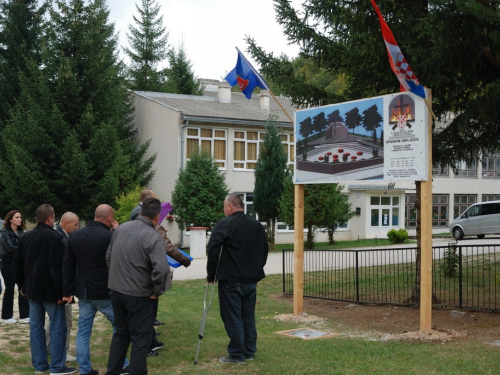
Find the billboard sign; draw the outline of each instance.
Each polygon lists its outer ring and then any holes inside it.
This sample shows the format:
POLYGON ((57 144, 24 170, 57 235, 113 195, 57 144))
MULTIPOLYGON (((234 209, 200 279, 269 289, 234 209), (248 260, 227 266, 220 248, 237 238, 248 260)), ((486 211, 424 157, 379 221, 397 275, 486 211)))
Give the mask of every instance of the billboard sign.
POLYGON ((425 181, 428 177, 427 133, 428 125, 428 112, 423 99, 409 92, 400 93, 296 111, 295 116, 295 138, 296 142, 295 153, 294 184, 327 183, 365 181, 425 181))

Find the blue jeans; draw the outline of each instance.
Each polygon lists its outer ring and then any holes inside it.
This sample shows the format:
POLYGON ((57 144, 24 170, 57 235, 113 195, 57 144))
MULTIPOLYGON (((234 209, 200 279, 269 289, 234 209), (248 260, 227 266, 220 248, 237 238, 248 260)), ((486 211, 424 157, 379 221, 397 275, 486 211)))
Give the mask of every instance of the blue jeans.
POLYGON ((230 339, 228 350, 229 355, 238 360, 245 360, 245 358, 253 357, 257 349, 256 345, 257 337, 257 333, 255 321, 256 287, 257 283, 252 283, 248 284, 219 281, 218 288, 219 293, 220 313, 222 319, 224 323, 225 329, 230 339))
POLYGON ((32 364, 36 371, 44 371, 50 368, 50 372, 57 372, 61 370, 65 367, 65 361, 66 351, 65 346, 67 329, 65 317, 65 307, 63 304, 59 305, 53 302, 37 301, 29 300, 30 312, 30 342, 32 358, 32 364), (46 311, 51 322, 50 333, 50 341, 51 363, 49 368, 46 346, 45 330, 44 328, 46 311))
MULTIPOLYGON (((79 312, 78 329, 76 339, 76 355, 79 366, 79 373, 84 374, 90 372, 92 369, 92 365, 90 361, 90 337, 92 332, 93 322, 97 311, 99 311, 109 320, 113 327, 113 332, 116 331, 114 320, 114 314, 111 302, 111 300, 92 300, 79 298, 78 302, 79 306, 79 312)), ((126 358, 122 367, 126 367, 130 364, 126 358)))

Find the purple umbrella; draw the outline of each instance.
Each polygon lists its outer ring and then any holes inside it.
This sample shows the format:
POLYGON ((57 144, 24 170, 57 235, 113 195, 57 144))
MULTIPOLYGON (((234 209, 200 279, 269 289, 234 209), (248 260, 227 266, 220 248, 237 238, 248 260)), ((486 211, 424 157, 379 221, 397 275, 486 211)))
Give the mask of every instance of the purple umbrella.
POLYGON ((173 209, 170 203, 171 202, 162 202, 161 205, 161 210, 159 218, 159 224, 161 224, 161 223, 170 212, 173 209))

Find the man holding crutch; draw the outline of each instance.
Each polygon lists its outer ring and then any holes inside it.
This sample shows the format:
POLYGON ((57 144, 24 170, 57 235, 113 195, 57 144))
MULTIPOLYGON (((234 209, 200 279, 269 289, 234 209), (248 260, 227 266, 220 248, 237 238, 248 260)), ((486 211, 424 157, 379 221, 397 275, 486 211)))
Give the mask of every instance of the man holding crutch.
POLYGON ((230 339, 227 356, 219 358, 220 362, 230 364, 243 364, 247 360, 253 360, 256 349, 257 334, 255 322, 256 287, 258 282, 265 277, 264 268, 268 254, 268 247, 264 229, 260 222, 245 214, 242 198, 239 194, 231 193, 226 198, 224 202, 224 213, 226 217, 218 222, 213 229, 208 245, 207 281, 211 284, 215 280, 219 282, 218 289, 219 294, 220 312, 227 333, 230 339))

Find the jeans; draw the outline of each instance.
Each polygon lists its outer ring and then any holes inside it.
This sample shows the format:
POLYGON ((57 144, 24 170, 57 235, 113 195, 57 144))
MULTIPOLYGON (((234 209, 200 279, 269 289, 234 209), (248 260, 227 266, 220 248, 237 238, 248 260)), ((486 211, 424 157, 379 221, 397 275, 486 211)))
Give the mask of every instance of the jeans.
MULTIPOLYGON (((92 300, 80 298, 78 301, 79 307, 79 312, 78 329, 76 339, 76 355, 79 366, 79 373, 84 374, 90 372, 92 369, 92 365, 90 361, 90 338, 92 331, 93 321, 98 310, 109 320, 113 327, 113 333, 116 329, 113 308, 110 300, 92 300)), ((130 365, 126 357, 124 363, 122 363, 122 368, 130 365)))
POLYGON ((32 364, 36 371, 44 371, 50 368, 50 372, 57 372, 61 370, 65 367, 65 356, 66 352, 65 347, 67 330, 65 316, 65 307, 54 302, 38 301, 29 300, 30 314, 30 342, 32 358, 32 364), (45 321, 45 315, 46 311, 51 321, 50 334, 50 339, 51 363, 49 368, 46 348, 45 331, 44 327, 45 321))
MULTIPOLYGON (((72 325, 72 304, 66 304, 65 307, 65 318, 67 327, 66 344, 66 353, 68 353, 69 352, 70 340, 72 325)), ((50 319, 46 319, 45 325, 45 329, 46 343, 47 352, 50 352, 50 319)))
MULTIPOLYGON (((13 311, 15 282, 14 277, 13 270, 11 262, 0 262, 1 266, 1 273, 5 283, 5 291, 2 303, 2 308, 1 319, 8 319, 13 318, 13 311)), ((24 319, 29 317, 29 303, 27 298, 23 296, 18 292, 18 302, 20 319, 24 319)), ((22 287, 18 285, 18 291, 22 287)))
POLYGON ((130 343, 132 343, 130 366, 130 374, 139 375, 143 375, 147 374, 147 368, 146 357, 150 349, 153 333, 152 327, 154 322, 154 312, 153 301, 148 297, 137 297, 123 294, 115 291, 111 291, 111 298, 115 319, 116 332, 115 330, 111 344, 107 369, 107 375, 119 375, 130 343))
POLYGON ((245 358, 253 357, 257 349, 256 345, 257 335, 255 320, 256 288, 256 283, 245 284, 243 283, 235 283, 224 281, 219 281, 218 288, 219 294, 220 314, 224 324, 226 332, 230 339, 228 350, 229 355, 237 360, 245 360, 245 358))

